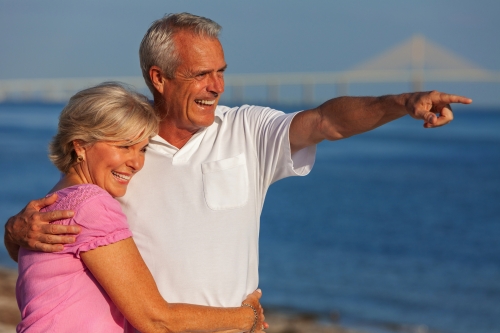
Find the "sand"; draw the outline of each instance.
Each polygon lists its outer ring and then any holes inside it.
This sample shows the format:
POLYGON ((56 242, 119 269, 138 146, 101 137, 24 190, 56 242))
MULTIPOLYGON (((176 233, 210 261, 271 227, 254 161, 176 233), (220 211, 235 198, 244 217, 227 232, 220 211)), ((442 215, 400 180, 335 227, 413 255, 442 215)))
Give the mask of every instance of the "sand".
MULTIPOLYGON (((270 324, 270 328, 265 332, 272 333, 363 333, 361 332, 345 328, 335 324, 334 319, 330 322, 318 321, 318 319, 314 314, 292 313, 275 309, 266 310, 266 320, 270 324)), ((15 328, 20 319, 20 316, 15 297, 15 285, 17 277, 17 271, 0 267, 0 333, 15 333, 15 328)))
POLYGON ((15 333, 15 328, 16 324, 20 321, 20 314, 17 305, 15 297, 15 287, 17 276, 17 271, 3 268, 0 268, 0 333, 15 333))

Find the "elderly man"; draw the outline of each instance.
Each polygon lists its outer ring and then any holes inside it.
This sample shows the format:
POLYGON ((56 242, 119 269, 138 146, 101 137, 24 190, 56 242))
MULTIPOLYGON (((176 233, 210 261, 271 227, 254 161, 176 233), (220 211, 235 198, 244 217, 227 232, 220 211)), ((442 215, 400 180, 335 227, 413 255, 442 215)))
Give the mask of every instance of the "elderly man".
MULTIPOLYGON (((127 194, 120 201, 129 221, 136 242, 164 297, 171 302, 184 302, 222 306, 238 306, 244 297, 258 287, 258 243, 260 216, 267 190, 272 183, 285 177, 308 174, 314 163, 315 145, 324 140, 334 141, 365 132, 406 115, 423 121, 425 128, 432 128, 447 124, 454 118, 449 103, 471 103, 471 99, 433 91, 376 97, 341 97, 332 99, 314 109, 288 114, 268 108, 245 105, 233 108, 217 105, 224 90, 224 72, 227 66, 218 36, 221 26, 206 18, 184 13, 167 16, 153 23, 141 43, 140 54, 143 75, 153 94, 155 106, 161 118, 159 135, 151 140, 144 168, 129 186, 127 194)), ((32 202, 20 213, 6 223, 5 243, 12 257, 16 259, 19 246, 45 251, 57 251, 66 243, 72 242, 79 229, 47 224, 53 220, 68 216, 69 212, 39 214, 38 210, 56 199, 51 197, 32 202)))

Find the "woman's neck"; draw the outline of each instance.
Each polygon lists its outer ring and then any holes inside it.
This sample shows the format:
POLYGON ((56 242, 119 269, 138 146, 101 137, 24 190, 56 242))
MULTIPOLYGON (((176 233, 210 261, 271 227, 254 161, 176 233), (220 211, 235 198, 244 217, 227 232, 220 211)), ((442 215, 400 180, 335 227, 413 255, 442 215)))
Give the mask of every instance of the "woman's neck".
POLYGON ((48 193, 52 193, 63 189, 72 186, 86 183, 79 175, 73 167, 55 184, 55 186, 48 193))

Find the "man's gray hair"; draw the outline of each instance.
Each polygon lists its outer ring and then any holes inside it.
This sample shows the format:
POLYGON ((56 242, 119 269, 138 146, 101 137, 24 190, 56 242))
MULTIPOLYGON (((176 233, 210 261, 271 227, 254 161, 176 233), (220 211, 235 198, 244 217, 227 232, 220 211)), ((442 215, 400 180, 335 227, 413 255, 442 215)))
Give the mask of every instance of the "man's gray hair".
POLYGON ((140 63, 143 76, 146 83, 151 92, 154 93, 155 89, 152 83, 149 75, 149 71, 152 66, 158 66, 167 78, 173 78, 180 61, 178 53, 175 47, 174 36, 177 32, 187 30, 197 35, 213 38, 218 38, 221 26, 215 22, 207 18, 187 13, 179 13, 175 14, 169 14, 158 20, 154 21, 143 38, 139 50, 140 63))

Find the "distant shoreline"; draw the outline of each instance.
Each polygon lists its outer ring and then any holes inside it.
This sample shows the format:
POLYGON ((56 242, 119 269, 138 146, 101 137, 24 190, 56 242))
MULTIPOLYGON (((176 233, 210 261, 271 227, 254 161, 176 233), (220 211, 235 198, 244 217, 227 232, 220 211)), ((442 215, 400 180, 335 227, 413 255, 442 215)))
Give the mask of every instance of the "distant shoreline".
MULTIPOLYGON (((271 103, 261 100, 250 100, 240 104, 263 105, 287 112, 295 112, 295 111, 308 109, 317 106, 316 104, 305 104, 293 102, 271 103)), ((59 107, 62 109, 68 102, 33 101, 26 101, 10 100, 0 102, 0 107, 24 107, 28 106, 35 107, 59 107)), ((470 106, 466 105, 454 105, 453 107, 454 111, 463 112, 500 112, 500 105, 474 105, 470 106)), ((223 100, 218 105, 234 106, 232 102, 223 100)))

